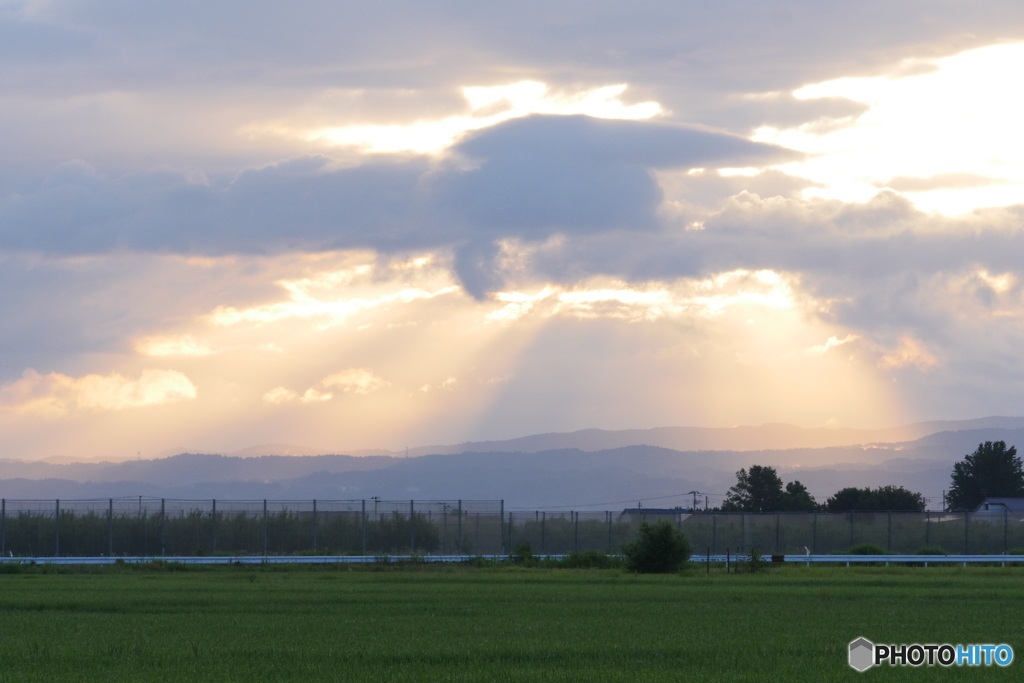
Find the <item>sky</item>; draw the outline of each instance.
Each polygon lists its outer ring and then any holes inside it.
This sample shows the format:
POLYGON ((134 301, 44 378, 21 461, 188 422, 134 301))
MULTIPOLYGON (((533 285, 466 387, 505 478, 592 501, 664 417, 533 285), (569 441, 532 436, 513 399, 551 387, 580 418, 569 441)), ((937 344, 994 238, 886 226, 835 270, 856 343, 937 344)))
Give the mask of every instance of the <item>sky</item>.
POLYGON ((1019 414, 1024 395, 1024 134, 1024 98, 1016 84, 1024 67, 1024 4, 1006 1, 687 1, 495 3, 294 0, 288 3, 91 0, 0 0, 0 458, 133 458, 180 451, 228 452, 264 443, 298 444, 327 452, 507 438, 548 431, 783 423, 812 427, 883 427, 923 420, 1019 414))

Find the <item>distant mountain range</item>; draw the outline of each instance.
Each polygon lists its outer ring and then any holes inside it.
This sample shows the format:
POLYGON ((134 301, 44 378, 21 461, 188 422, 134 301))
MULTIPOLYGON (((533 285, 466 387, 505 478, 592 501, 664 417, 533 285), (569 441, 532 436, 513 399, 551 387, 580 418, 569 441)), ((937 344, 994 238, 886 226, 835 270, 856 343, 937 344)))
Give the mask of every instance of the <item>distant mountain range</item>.
POLYGON ((645 500, 667 505, 683 504, 693 497, 680 495, 697 490, 715 505, 734 482, 736 469, 754 464, 776 466, 785 480, 799 479, 821 500, 844 486, 904 485, 933 499, 938 508, 942 490, 948 487, 951 465, 984 441, 1001 440, 1024 446, 1024 418, 988 418, 961 422, 922 423, 892 430, 803 430, 783 424, 727 429, 673 428, 615 431, 594 430, 443 447, 450 450, 407 458, 390 455, 263 455, 250 457, 185 453, 163 458, 112 463, 66 463, 0 460, 0 496, 7 498, 99 498, 141 495, 174 498, 303 499, 361 499, 376 496, 386 499, 505 499, 509 507, 611 509, 645 500), (868 441, 884 435, 921 435, 902 442, 868 441), (763 438, 767 445, 759 449, 746 448, 754 438, 763 438), (829 443, 855 438, 864 441, 853 445, 829 443), (666 448, 665 443, 688 446, 704 443, 704 447, 666 448), (950 426, 963 428, 934 432, 929 430, 950 426))
MULTIPOLYGON (((804 428, 780 423, 722 428, 687 427, 617 430, 588 429, 571 432, 532 435, 506 440, 464 442, 459 444, 421 446, 399 451, 380 449, 364 449, 335 451, 291 444, 264 444, 219 454, 240 457, 258 457, 268 455, 322 455, 340 452, 355 456, 384 455, 400 457, 477 452, 521 452, 528 453, 561 449, 577 449, 585 451, 597 451, 636 445, 647 445, 683 451, 714 450, 752 451, 831 447, 870 444, 908 442, 941 432, 999 428, 1004 429, 1024 429, 1024 417, 988 417, 974 420, 921 422, 893 428, 872 430, 862 429, 804 428)), ((161 457, 196 450, 180 447, 162 452, 161 457)), ((64 456, 56 458, 47 458, 46 462, 63 463, 75 462, 73 458, 64 456)))
POLYGON ((536 452, 548 450, 573 448, 586 451, 595 451, 637 445, 648 445, 682 451, 715 450, 752 451, 831 447, 883 443, 897 443, 913 441, 932 434, 951 431, 1024 428, 1024 417, 989 417, 972 420, 922 422, 899 427, 878 430, 817 428, 809 429, 781 423, 723 428, 685 427, 667 427, 648 429, 614 430, 588 429, 565 433, 547 433, 500 441, 467 442, 455 445, 435 445, 410 449, 411 456, 473 452, 536 452))

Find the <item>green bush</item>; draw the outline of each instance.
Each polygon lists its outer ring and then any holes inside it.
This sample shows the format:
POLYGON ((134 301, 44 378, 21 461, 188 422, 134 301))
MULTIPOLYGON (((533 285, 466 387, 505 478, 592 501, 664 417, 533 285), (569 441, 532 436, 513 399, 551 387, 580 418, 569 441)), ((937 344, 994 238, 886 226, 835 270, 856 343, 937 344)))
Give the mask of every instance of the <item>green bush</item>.
POLYGON ((948 553, 943 549, 939 547, 935 546, 926 546, 918 549, 917 554, 920 555, 947 555, 948 553))
POLYGON ((884 555, 889 553, 875 544, 868 543, 856 545, 841 554, 860 555, 884 555))
POLYGON ((527 566, 536 566, 538 561, 532 552, 532 548, 530 543, 526 542, 515 546, 512 558, 513 562, 527 566))
POLYGON ((752 548, 750 554, 749 560, 743 564, 749 573, 761 573, 767 571, 769 563, 764 557, 763 553, 758 548, 752 548))
POLYGON ((667 520, 662 520, 654 524, 641 522, 636 538, 623 548, 626 559, 626 568, 630 571, 638 573, 670 573, 678 571, 689 558, 691 554, 690 544, 686 536, 667 520))
POLYGON ((622 567, 622 562, 621 558, 597 551, 587 551, 585 552, 574 552, 563 558, 553 562, 553 566, 560 568, 581 569, 610 569, 622 567))

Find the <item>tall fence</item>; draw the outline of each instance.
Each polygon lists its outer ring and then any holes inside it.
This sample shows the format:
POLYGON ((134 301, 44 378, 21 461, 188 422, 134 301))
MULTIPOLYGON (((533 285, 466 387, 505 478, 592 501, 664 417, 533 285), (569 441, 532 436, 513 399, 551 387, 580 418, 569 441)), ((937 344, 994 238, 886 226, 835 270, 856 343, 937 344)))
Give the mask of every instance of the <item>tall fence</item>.
POLYGON ((771 554, 837 553, 867 542, 891 552, 912 553, 926 547, 953 554, 997 554, 1024 547, 1024 521, 1005 512, 954 513, 938 512, 769 513, 765 514, 635 510, 594 512, 506 511, 503 501, 408 501, 356 500, 260 501, 123 498, 95 500, 0 500, 0 555, 18 557, 75 556, 152 556, 346 554, 498 555, 507 553, 526 542, 536 554, 561 554, 586 551, 617 552, 635 536, 641 522, 666 519, 687 534, 695 551, 722 554, 728 549, 743 554, 755 548, 771 554))

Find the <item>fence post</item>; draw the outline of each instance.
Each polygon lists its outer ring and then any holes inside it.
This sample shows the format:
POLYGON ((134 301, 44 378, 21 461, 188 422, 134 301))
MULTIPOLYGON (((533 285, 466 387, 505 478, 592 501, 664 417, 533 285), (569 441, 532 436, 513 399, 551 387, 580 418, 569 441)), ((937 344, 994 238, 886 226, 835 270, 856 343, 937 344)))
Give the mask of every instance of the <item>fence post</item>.
POLYGON ((817 554, 816 546, 817 528, 817 512, 813 512, 812 537, 812 554, 817 554))
POLYGON ((6 499, 0 499, 0 555, 6 555, 6 499))
POLYGON ((165 499, 161 499, 161 512, 160 531, 161 553, 162 557, 166 556, 165 535, 165 499))
POLYGON ((612 548, 612 541, 613 527, 612 512, 609 511, 606 513, 608 517, 608 554, 611 554, 612 548))
POLYGON ((511 555, 513 548, 513 528, 514 522, 513 513, 510 511, 508 520, 509 522, 508 531, 508 535, 509 555, 511 555))
POLYGON ((1004 508, 1004 555, 1008 550, 1008 508, 1004 508))
POLYGON ((854 512, 852 509, 850 512, 850 540, 849 547, 853 547, 854 543, 854 512))
POLYGON ((212 541, 211 546, 211 554, 216 554, 217 546, 217 517, 216 500, 215 497, 212 501, 212 510, 211 523, 212 527, 211 538, 212 541))
POLYGON ((776 554, 780 554, 780 537, 781 521, 781 517, 780 513, 775 514, 777 518, 776 535, 776 542, 775 546, 776 554))
POLYGON ((930 545, 930 511, 926 510, 926 528, 925 526, 926 533, 925 544, 926 546, 930 545))
POLYGON ((746 517, 745 513, 741 512, 740 514, 741 520, 741 536, 740 553, 745 552, 746 542, 745 544, 746 538, 745 534, 746 530, 745 517, 746 517))
POLYGON ((265 498, 263 501, 263 554, 265 558, 268 553, 268 540, 267 517, 267 501, 265 498))
POLYGON ((460 498, 458 501, 458 524, 457 531, 458 535, 457 548, 457 552, 461 557, 462 553, 462 520, 463 516, 462 507, 462 502, 460 498))
POLYGON ((442 533, 441 554, 446 554, 447 546, 447 524, 449 513, 449 505, 443 502, 442 507, 443 514, 442 533))
POLYGON ((712 548, 714 553, 717 554, 717 514, 712 513, 712 518, 713 525, 712 534, 712 548))
POLYGON ((55 557, 60 557, 60 506, 59 499, 56 499, 55 510, 55 557))
POLYGON ((579 525, 578 512, 574 513, 575 517, 574 524, 574 552, 579 552, 579 548, 578 544, 579 536, 578 532, 579 530, 579 525))
POLYGON ((362 501, 361 514, 361 532, 362 554, 366 555, 366 502, 364 498, 362 501))
POLYGON ((410 500, 410 554, 415 554, 415 527, 414 523, 415 519, 414 504, 414 500, 410 500))
POLYGON ((112 498, 109 499, 108 516, 108 556, 112 557, 114 553, 113 552, 113 503, 112 498))
POLYGON ((504 500, 502 499, 500 503, 500 524, 501 546, 501 554, 505 555, 505 532, 504 509, 504 500))
POLYGON ((315 553, 317 549, 317 508, 316 499, 313 499, 312 542, 312 548, 315 553))
POLYGON ((965 510, 964 513, 965 534, 965 538, 964 555, 969 554, 969 527, 970 513, 965 510))
POLYGON ((546 512, 541 512, 541 553, 546 555, 546 512))
POLYGON ((887 547, 887 551, 891 552, 892 548, 892 512, 891 510, 887 512, 888 520, 887 518, 888 528, 887 547))

